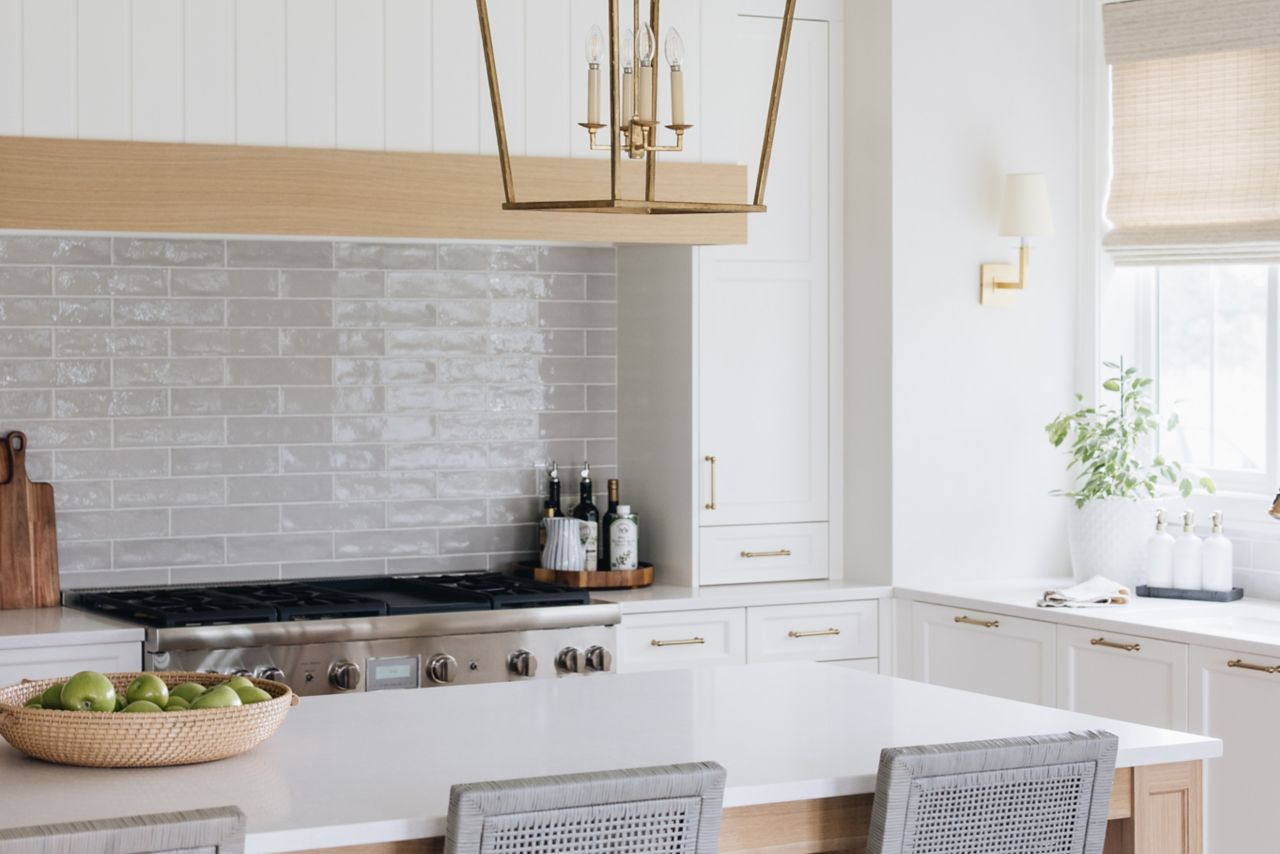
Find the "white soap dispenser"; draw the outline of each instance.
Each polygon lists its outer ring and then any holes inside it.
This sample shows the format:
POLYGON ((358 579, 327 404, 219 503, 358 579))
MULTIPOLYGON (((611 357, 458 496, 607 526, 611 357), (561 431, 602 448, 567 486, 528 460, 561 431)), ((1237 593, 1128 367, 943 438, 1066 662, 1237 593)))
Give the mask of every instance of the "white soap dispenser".
POLYGON ((1147 542, 1145 556, 1145 582, 1150 588, 1169 588, 1173 586, 1173 559, 1175 540, 1167 531, 1166 516, 1164 509, 1158 509, 1156 515, 1156 523, 1155 532, 1147 542))
POLYGON ((1232 589, 1233 555, 1233 547, 1231 541, 1222 534, 1222 511, 1212 513, 1212 534, 1203 542, 1202 555, 1202 577, 1203 589, 1210 591, 1227 592, 1232 589))
POLYGON ((1200 590, 1202 585, 1202 553, 1203 541, 1194 532, 1194 511, 1188 510, 1183 513, 1183 532, 1174 543, 1173 552, 1173 587, 1186 590, 1200 590))

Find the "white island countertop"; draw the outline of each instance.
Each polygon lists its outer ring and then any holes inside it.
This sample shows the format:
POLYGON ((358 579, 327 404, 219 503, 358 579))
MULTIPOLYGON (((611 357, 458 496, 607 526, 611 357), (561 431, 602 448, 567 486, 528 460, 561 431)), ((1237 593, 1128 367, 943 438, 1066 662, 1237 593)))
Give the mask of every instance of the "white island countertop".
POLYGON ((1125 723, 814 663, 781 663, 304 698, 272 739, 245 755, 209 765, 161 769, 115 770, 62 767, 31 760, 0 742, 0 828, 234 804, 246 811, 249 852, 286 851, 443 836, 452 783, 714 759, 728 769, 726 808, 874 792, 879 753, 883 747, 1096 729, 1110 730, 1120 737, 1118 764, 1122 767, 1192 761, 1220 756, 1222 743, 1215 739, 1125 723))

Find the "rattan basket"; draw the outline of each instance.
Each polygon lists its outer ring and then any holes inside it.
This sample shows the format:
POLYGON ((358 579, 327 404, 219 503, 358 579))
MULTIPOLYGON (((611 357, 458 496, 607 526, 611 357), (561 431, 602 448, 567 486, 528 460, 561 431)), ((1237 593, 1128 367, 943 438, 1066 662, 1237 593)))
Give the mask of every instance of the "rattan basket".
MULTIPOLYGON (((299 701, 285 683, 251 678, 252 682, 273 696, 273 700, 236 707, 161 713, 102 713, 24 708, 24 704, 63 678, 26 681, 0 690, 0 735, 17 749, 33 757, 59 764, 95 767, 156 767, 208 762, 234 756, 250 750, 277 731, 290 707, 299 701)), ((227 677, 207 673, 159 672, 169 688, 187 681, 210 685, 226 681, 227 677)), ((120 693, 140 674, 136 673, 106 673, 120 693)))

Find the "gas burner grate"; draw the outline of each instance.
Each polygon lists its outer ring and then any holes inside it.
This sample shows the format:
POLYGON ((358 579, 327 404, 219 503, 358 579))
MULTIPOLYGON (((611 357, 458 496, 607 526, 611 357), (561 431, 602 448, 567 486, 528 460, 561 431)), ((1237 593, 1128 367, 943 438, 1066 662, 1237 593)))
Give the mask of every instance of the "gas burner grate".
POLYGON ((321 586, 298 583, 281 584, 241 585, 217 588, 222 592, 275 608, 279 621, 289 621, 382 616, 387 614, 387 607, 385 603, 376 599, 321 586))
POLYGON ((409 580, 442 596, 452 596, 481 597, 495 609, 530 608, 585 604, 590 604, 590 593, 584 590, 573 590, 551 584, 495 573, 477 573, 418 577, 409 580))
POLYGON ((216 588, 183 588, 87 592, 80 597, 80 602, 106 614, 160 628, 241 623, 275 622, 278 618, 276 608, 226 593, 216 588))

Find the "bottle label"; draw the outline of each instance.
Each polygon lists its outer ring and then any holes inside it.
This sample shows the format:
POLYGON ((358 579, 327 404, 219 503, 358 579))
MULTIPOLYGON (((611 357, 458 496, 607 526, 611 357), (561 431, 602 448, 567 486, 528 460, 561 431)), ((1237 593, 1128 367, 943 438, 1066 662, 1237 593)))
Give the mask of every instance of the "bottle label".
POLYGON ((638 569, 638 525, 635 516, 628 516, 619 518, 612 522, 608 533, 610 546, 610 569, 638 569))
POLYGON ((598 522, 580 520, 580 538, 585 554, 585 562, 584 569, 589 570, 598 569, 598 522))

